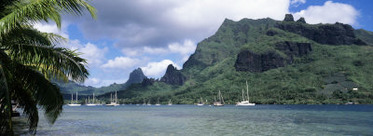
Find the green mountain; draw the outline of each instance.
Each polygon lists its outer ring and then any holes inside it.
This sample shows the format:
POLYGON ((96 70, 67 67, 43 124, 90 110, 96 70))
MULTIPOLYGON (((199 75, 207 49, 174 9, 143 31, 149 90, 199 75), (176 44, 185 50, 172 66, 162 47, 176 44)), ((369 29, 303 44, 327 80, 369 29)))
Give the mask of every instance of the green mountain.
MULTIPOLYGON (((373 68, 373 33, 365 30, 355 30, 349 25, 340 23, 308 25, 303 17, 295 22, 292 15, 286 15, 284 21, 277 21, 269 18, 256 20, 248 19, 243 19, 237 22, 226 19, 215 34, 198 43, 196 50, 184 64, 182 70, 176 70, 172 65, 168 67, 165 76, 158 80, 145 78, 142 83, 133 84, 126 89, 119 91, 118 96, 123 103, 141 103, 145 100, 155 103, 158 98, 165 104, 170 98, 174 103, 189 104, 196 103, 201 97, 212 103, 220 90, 226 103, 233 104, 241 100, 241 92, 246 86, 244 82, 248 81, 249 87, 250 101, 261 104, 321 104, 353 102, 363 104, 373 104, 373 86, 372 82, 373 68)), ((100 98, 108 98, 109 94, 105 94, 100 98)))
POLYGON ((103 94, 105 93, 112 92, 120 90, 125 89, 132 84, 137 83, 141 83, 146 77, 140 67, 131 72, 129 78, 126 83, 121 84, 117 84, 115 83, 108 86, 97 88, 89 86, 84 86, 76 83, 72 81, 70 81, 67 83, 66 83, 62 81, 54 81, 60 88, 62 93, 64 94, 64 98, 66 99, 70 99, 70 94, 72 93, 79 92, 80 95, 92 95, 92 93, 95 93, 97 95, 103 94))

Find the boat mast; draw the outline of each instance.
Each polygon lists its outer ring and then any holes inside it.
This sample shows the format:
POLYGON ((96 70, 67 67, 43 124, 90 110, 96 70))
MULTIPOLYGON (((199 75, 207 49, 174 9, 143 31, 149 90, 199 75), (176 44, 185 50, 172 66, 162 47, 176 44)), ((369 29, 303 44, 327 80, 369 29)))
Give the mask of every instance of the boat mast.
POLYGON ((78 92, 76 92, 76 103, 78 103, 78 92))
POLYGON ((118 103, 117 95, 117 91, 115 91, 115 103, 118 103))
POLYGON ((93 102, 91 103, 95 103, 95 96, 93 92, 93 101, 92 99, 93 102))
POLYGON ((242 101, 245 101, 244 96, 244 89, 242 89, 242 101))
POLYGON ((247 99, 249 103, 249 97, 248 88, 248 84, 246 79, 247 92, 247 99))
POLYGON ((71 93, 71 104, 73 104, 73 93, 71 93))
POLYGON ((113 101, 112 98, 113 100, 112 94, 111 92, 111 97, 110 102, 114 102, 113 101))

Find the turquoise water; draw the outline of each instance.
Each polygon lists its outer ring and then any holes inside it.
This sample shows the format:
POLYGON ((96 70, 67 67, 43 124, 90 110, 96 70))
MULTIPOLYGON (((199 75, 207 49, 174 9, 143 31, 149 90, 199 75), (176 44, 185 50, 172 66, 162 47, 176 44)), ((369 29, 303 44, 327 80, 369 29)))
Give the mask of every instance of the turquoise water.
POLYGON ((237 107, 233 106, 215 107, 208 106, 198 107, 193 105, 151 106, 124 105, 116 107, 103 107, 105 106, 89 107, 84 106, 78 107, 64 107, 64 112, 52 126, 48 124, 42 116, 39 125, 37 135, 62 135, 60 136, 73 135, 79 136, 86 135, 95 135, 99 136, 106 135, 127 135, 131 136, 156 135, 168 135, 172 136, 187 135, 214 135, 230 135, 234 136, 239 135, 373 135, 373 105, 258 105, 254 107, 237 107))

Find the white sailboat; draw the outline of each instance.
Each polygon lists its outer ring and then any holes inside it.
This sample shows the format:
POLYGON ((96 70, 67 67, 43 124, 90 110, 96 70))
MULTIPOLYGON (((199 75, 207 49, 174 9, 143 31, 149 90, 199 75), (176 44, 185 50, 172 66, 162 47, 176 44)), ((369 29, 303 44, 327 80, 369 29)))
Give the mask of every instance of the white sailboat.
POLYGON ((90 103, 90 100, 88 96, 88 104, 87 102, 86 106, 97 106, 99 105, 95 103, 95 95, 93 92, 92 103, 90 103))
POLYGON ((160 106, 162 104, 159 103, 159 99, 158 97, 157 102, 155 105, 156 106, 160 106))
POLYGON ((141 104, 145 106, 146 105, 146 101, 147 100, 143 99, 143 104, 141 104))
POLYGON ((78 104, 78 92, 76 92, 76 100, 74 104, 73 96, 73 92, 71 95, 71 103, 67 105, 70 106, 81 106, 81 104, 78 104))
POLYGON ((147 106, 151 106, 152 104, 151 105, 150 100, 149 98, 147 105, 147 106))
POLYGON ((221 94, 220 89, 218 95, 219 101, 216 101, 212 104, 215 106, 224 106, 224 100, 221 94))
POLYGON ((198 102, 197 106, 203 106, 204 104, 201 96, 200 100, 201 99, 199 103, 198 102))
POLYGON ((248 88, 248 84, 246 80, 247 92, 247 100, 245 100, 244 95, 243 89, 242 91, 242 95, 243 101, 237 103, 236 106, 255 106, 255 103, 250 103, 249 98, 248 88))
POLYGON ((115 91, 114 101, 113 102, 113 97, 111 93, 111 103, 110 104, 106 104, 106 106, 119 106, 117 98, 117 91, 115 91))
POLYGON ((171 98, 168 103, 168 106, 172 106, 171 98))

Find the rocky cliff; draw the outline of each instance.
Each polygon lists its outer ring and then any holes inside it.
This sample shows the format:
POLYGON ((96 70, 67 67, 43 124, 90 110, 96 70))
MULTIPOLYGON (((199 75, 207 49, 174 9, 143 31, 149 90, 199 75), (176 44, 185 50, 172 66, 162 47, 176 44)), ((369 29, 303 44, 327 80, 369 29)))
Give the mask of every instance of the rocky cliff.
POLYGON ((350 25, 340 23, 330 24, 314 25, 306 24, 304 18, 299 20, 300 21, 294 22, 294 21, 291 14, 287 14, 284 20, 285 21, 279 22, 277 23, 276 27, 283 30, 301 35, 316 42, 323 44, 338 45, 349 45, 353 44, 360 45, 366 45, 366 43, 360 39, 355 37, 354 30, 350 25))
POLYGON ((270 19, 243 19, 239 21, 225 20, 215 34, 198 43, 195 53, 185 62, 182 70, 177 70, 171 65, 167 68, 167 72, 160 80, 150 79, 143 80, 142 84, 135 84, 125 90, 117 92, 121 98, 125 98, 127 103, 143 103, 144 99, 158 100, 162 103, 167 103, 171 98, 173 103, 184 104, 192 104, 197 102, 201 97, 209 102, 213 102, 218 90, 226 97, 225 102, 231 104, 241 100, 241 89, 246 86, 246 80, 248 82, 250 97, 253 102, 260 104, 342 104, 348 102, 355 102, 365 104, 373 104, 373 86, 371 82, 373 55, 373 46, 365 46, 364 42, 373 45, 373 32, 362 30, 354 30, 351 26, 339 23, 333 24, 323 24, 311 25, 306 23, 306 19, 302 18, 295 21, 291 15, 287 15, 286 21, 278 21, 270 19), (350 90, 358 87, 358 91, 350 90), (338 73, 344 74, 343 79, 338 73), (338 45, 351 45, 352 46, 335 46, 338 45))
POLYGON ((140 83, 146 78, 147 78, 144 74, 141 68, 138 68, 136 69, 130 73, 130 75, 128 81, 127 80, 126 84, 138 83, 140 83))
POLYGON ((293 63, 293 58, 296 57, 300 57, 309 54, 312 50, 311 44, 309 43, 303 43, 286 41, 284 42, 279 42, 275 44, 275 48, 280 51, 287 55, 286 56, 282 56, 277 53, 278 52, 273 51, 269 51, 265 53, 259 54, 253 52, 249 50, 245 50, 240 52, 237 56, 236 62, 235 63, 235 67, 237 71, 263 72, 264 71, 281 67, 284 67, 285 65, 293 63))
POLYGON ((286 59, 274 52, 269 52, 262 54, 258 54, 247 50, 240 52, 237 57, 236 64, 235 62, 235 67, 237 71, 241 71, 260 72, 267 71, 267 70, 285 66, 286 62, 286 59))
POLYGON ((178 70, 171 64, 167 67, 167 69, 165 75, 162 77, 160 81, 171 85, 183 85, 186 80, 186 77, 178 70))

